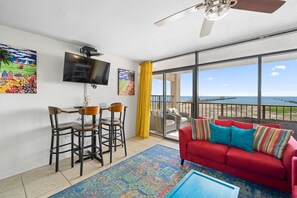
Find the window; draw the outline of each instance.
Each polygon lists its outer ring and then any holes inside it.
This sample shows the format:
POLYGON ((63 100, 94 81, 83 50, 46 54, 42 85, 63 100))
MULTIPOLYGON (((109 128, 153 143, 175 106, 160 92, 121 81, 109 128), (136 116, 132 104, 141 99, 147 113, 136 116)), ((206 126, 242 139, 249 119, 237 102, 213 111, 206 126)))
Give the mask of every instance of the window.
POLYGON ((198 86, 198 102, 199 116, 210 118, 218 118, 219 116, 232 117, 242 117, 257 118, 257 92, 258 72, 257 59, 242 59, 244 60, 233 62, 226 62, 218 64, 208 65, 199 67, 198 78, 199 79, 198 86))

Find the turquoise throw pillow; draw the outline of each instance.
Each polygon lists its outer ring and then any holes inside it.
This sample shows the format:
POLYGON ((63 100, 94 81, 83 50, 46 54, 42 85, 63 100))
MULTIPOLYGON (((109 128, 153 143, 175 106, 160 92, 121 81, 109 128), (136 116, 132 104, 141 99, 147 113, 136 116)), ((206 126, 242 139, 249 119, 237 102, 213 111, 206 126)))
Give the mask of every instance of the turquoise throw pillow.
POLYGON ((231 140, 231 146, 232 146, 245 150, 249 152, 253 152, 254 134, 256 130, 257 129, 241 129, 234 126, 231 126, 231 133, 232 131, 231 140))
POLYGON ((231 141, 231 128, 229 127, 225 127, 216 125, 212 123, 210 123, 211 132, 211 136, 210 141, 212 143, 218 143, 230 145, 231 141))

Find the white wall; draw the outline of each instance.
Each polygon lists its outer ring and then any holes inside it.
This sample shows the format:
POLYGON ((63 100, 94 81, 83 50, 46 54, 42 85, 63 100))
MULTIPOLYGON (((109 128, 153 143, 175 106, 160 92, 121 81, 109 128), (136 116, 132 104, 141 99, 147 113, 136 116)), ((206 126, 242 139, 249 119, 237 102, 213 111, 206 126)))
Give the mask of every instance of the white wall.
MULTIPOLYGON (((206 51, 199 53, 199 57, 198 59, 200 64, 210 62, 229 59, 260 54, 286 50, 293 49, 297 49, 297 33, 292 33, 288 34, 272 37, 265 38, 263 39, 254 41, 226 47, 212 50, 206 51)), ((180 57, 157 62, 153 64, 153 71, 156 71, 192 65, 196 64, 195 63, 195 54, 190 54, 192 55, 188 55, 180 57)), ((250 64, 248 59, 247 62, 241 61, 242 64, 250 64)))
MULTIPOLYGON (((11 45, 16 47, 25 48, 37 51, 37 85, 38 87, 37 94, 0 94, 1 101, 0 106, 0 179, 1 179, 47 164, 49 157, 50 135, 50 125, 47 108, 50 105, 61 107, 71 107, 83 104, 84 85, 80 83, 71 83, 62 81, 64 58, 65 51, 79 54, 79 48, 81 47, 33 34, 3 26, 0 26, 0 43, 11 45)), ((96 90, 88 86, 88 94, 91 99, 91 105, 99 105, 99 103, 110 103, 118 101, 128 106, 126 125, 126 136, 129 137, 135 136, 135 129, 137 100, 138 78, 138 63, 103 52, 104 55, 97 58, 111 63, 111 67, 108 86, 98 86, 96 90), (135 71, 136 87, 136 92, 134 96, 117 96, 117 68, 123 68, 135 71)), ((67 114, 62 116, 62 121, 78 119, 78 115, 67 114)))

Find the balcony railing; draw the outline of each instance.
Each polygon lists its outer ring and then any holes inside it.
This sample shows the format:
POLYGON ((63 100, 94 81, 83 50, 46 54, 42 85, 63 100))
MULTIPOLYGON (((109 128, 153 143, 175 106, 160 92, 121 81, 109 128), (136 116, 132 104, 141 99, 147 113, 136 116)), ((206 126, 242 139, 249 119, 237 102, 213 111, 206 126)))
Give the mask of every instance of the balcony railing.
MULTIPOLYGON (((199 116, 210 118, 218 118, 218 116, 233 117, 242 117, 257 118, 258 114, 258 105, 254 104, 255 105, 247 104, 226 104, 220 103, 202 102, 198 102, 199 116)), ((297 122, 297 106, 289 106, 267 105, 261 105, 261 119, 279 120, 284 121, 297 122)), ((177 101, 175 106, 172 101, 173 96, 167 96, 166 104, 166 108, 173 108, 173 107, 178 109, 178 111, 187 113, 190 115, 192 115, 194 104, 193 106, 193 102, 185 102, 177 101)), ((160 97, 152 96, 151 99, 151 109, 163 109, 163 98, 161 95, 160 97)))

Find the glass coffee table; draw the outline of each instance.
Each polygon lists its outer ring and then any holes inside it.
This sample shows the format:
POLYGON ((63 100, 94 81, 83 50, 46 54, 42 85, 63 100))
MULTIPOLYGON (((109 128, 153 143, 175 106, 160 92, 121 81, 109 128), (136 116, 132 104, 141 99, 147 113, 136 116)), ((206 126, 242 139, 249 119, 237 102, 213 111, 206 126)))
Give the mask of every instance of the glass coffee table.
POLYGON ((166 198, 171 198, 176 197, 180 198, 183 197, 187 197, 212 198, 237 198, 239 193, 239 187, 220 180, 204 174, 194 170, 191 170, 181 181, 177 183, 177 184, 166 196, 166 198))

